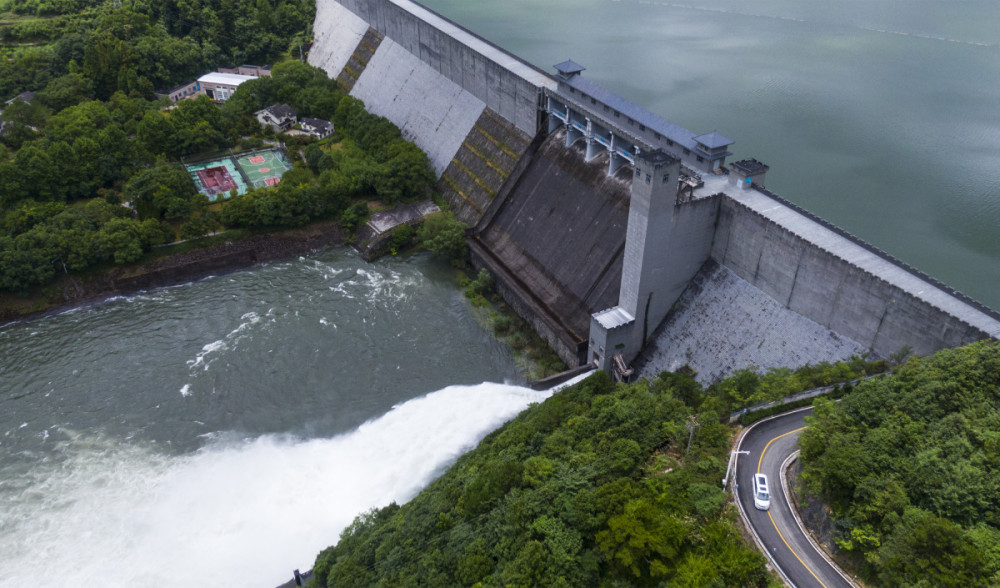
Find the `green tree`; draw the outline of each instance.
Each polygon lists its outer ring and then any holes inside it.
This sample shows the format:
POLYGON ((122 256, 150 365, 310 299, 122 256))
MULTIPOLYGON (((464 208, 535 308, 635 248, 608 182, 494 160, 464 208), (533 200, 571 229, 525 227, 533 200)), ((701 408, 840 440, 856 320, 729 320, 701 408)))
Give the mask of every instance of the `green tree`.
POLYGON ((464 263, 467 256, 467 247, 465 241, 465 234, 468 226, 457 220, 451 212, 442 212, 427 217, 418 230, 418 237, 421 247, 441 256, 448 260, 454 265, 460 265, 464 263))
POLYGON ((198 203, 203 201, 197 198, 198 193, 190 174, 180 165, 162 162, 141 171, 130 179, 124 190, 125 195, 139 214, 140 218, 186 218, 197 208, 198 203))

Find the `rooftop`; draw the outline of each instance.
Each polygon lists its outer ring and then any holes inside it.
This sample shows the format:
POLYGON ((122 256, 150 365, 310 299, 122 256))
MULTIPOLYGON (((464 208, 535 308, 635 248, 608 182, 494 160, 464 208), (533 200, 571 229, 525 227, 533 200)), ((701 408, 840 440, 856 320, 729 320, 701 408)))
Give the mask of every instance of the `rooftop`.
POLYGON ((255 76, 250 76, 238 74, 234 74, 214 72, 210 72, 198 78, 198 82, 205 83, 223 84, 237 86, 247 81, 257 79, 255 76))
POLYGON ((678 159, 659 148, 654 151, 640 152, 637 156, 638 158, 643 160, 654 166, 659 166, 671 164, 679 161, 678 159))
POLYGON ((619 306, 617 306, 594 314, 594 319, 598 321, 605 329, 611 329, 625 325, 635 320, 633 316, 619 306))
POLYGON ((303 124, 313 127, 317 129, 323 129, 328 128, 333 125, 331 122, 326 120, 306 117, 308 118, 302 118, 300 122, 303 124))
POLYGON ((579 64, 571 60, 567 60, 553 66, 559 73, 566 77, 578 74, 585 70, 586 68, 579 64))
POLYGON ((275 104, 263 109, 276 117, 296 117, 296 112, 292 107, 286 104, 275 104))
POLYGON ((750 175, 767 172, 769 170, 769 166, 753 158, 749 158, 737 162, 731 163, 730 166, 745 174, 750 175))
POLYGON ((570 87, 595 99, 657 133, 677 143, 683 147, 694 150, 698 148, 694 133, 659 116, 608 90, 602 86, 579 75, 563 78, 560 83, 570 87))
POLYGON ((694 140, 699 143, 710 149, 714 149, 724 147, 733 144, 733 141, 715 131, 694 137, 694 140))

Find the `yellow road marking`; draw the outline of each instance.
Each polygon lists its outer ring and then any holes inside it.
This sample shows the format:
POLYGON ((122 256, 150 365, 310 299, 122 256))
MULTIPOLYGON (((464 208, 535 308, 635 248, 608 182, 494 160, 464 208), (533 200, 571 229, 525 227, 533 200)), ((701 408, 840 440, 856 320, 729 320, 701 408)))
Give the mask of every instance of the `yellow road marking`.
MULTIPOLYGON (((792 554, 823 588, 827 588, 825 585, 790 546, 778 528, 769 509, 768 509, 768 516, 782 541, 792 554)), ((800 428, 787 432, 772 439, 765 445, 758 462, 757 472, 759 473, 761 468, 763 457, 769 447, 774 441, 791 434, 804 430, 807 427, 800 428)))
POLYGON ((769 510, 768 515, 776 531, 783 542, 792 554, 817 581, 823 588, 827 588, 826 586, 806 564, 790 546, 781 533, 773 519, 773 518, 769 510))
POLYGON ((786 436, 800 431, 805 429, 807 427, 801 427, 801 428, 790 431, 776 437, 772 439, 766 444, 764 449, 763 449, 760 457, 758 463, 757 473, 760 473, 761 466, 763 457, 770 445, 772 443, 776 440, 786 436))

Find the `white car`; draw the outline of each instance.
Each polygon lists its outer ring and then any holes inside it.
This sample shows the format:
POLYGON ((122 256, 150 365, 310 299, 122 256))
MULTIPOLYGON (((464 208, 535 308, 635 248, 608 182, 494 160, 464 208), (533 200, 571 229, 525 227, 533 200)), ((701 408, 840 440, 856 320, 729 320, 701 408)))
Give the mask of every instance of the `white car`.
POLYGON ((758 473, 753 476, 754 505, 757 509, 764 510, 769 510, 770 498, 768 482, 766 475, 758 473))

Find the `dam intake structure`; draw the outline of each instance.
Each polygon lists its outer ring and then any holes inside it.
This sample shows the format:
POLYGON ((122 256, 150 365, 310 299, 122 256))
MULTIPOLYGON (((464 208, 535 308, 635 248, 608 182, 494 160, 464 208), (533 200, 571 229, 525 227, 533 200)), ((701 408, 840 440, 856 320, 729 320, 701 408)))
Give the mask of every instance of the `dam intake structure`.
POLYGON ((459 218, 471 226, 468 238, 474 265, 489 269, 505 299, 571 367, 591 362, 624 378, 630 364, 644 352, 641 376, 687 364, 710 379, 727 375, 714 356, 720 349, 749 349, 749 340, 763 352, 734 359, 729 371, 751 366, 741 361, 796 361, 839 360, 862 349, 884 358, 909 346, 918 356, 981 339, 1000 337, 1000 315, 772 194, 764 187, 769 166, 750 158, 726 165, 733 141, 716 131, 697 134, 643 109, 584 77, 585 67, 567 59, 548 74, 411 0, 317 0, 314 43, 308 62, 322 68, 371 111, 386 117, 428 154, 442 193, 459 218), (763 322, 749 311, 740 328, 715 330, 742 341, 702 345, 693 322, 675 314, 708 307, 692 299, 705 295, 737 305, 748 287, 774 301, 763 322), (788 344, 815 346, 806 353, 784 353, 788 344), (687 336, 670 331, 683 324, 687 336), (683 352, 667 348, 683 343, 683 352))

